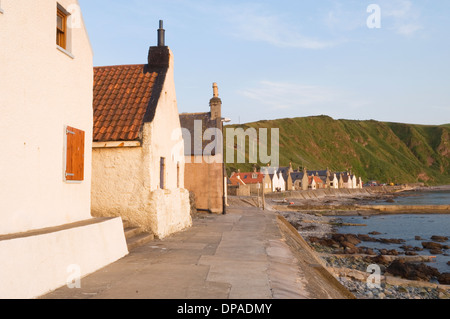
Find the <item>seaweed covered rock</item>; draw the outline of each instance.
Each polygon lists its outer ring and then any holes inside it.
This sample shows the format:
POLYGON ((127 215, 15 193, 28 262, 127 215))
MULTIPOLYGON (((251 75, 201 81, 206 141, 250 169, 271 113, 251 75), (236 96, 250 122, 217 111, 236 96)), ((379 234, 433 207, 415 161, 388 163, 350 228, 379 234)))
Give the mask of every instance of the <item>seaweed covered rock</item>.
POLYGON ((450 285, 450 273, 444 273, 442 274, 438 277, 438 279, 439 283, 445 285, 450 285))
POLYGON ((431 240, 437 242, 444 242, 448 241, 448 237, 442 236, 437 236, 435 235, 431 237, 431 240))
POLYGON ((433 278, 437 278, 441 275, 438 270, 432 267, 428 266, 423 263, 413 263, 407 262, 403 259, 397 259, 390 264, 387 268, 386 271, 391 274, 409 280, 424 281, 428 282, 433 278))

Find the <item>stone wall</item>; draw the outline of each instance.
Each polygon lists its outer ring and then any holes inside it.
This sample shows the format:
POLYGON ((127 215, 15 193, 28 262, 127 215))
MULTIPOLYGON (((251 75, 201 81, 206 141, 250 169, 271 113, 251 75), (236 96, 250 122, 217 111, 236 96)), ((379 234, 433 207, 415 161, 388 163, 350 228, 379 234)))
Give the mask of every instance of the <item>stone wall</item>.
POLYGON ((185 188, 194 193, 195 193, 196 203, 196 208, 199 210, 206 210, 218 214, 223 213, 223 202, 224 190, 223 192, 224 179, 223 164, 219 162, 215 163, 211 157, 211 163, 205 162, 202 156, 194 157, 196 156, 191 156, 186 159, 185 170, 185 181, 184 179, 185 188))

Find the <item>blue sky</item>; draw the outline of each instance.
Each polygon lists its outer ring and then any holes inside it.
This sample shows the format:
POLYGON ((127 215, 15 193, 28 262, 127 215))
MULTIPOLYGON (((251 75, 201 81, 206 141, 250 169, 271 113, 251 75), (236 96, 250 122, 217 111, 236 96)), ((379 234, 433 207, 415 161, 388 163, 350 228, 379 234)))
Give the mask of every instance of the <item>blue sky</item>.
POLYGON ((166 43, 174 53, 177 96, 179 112, 208 112, 213 82, 217 82, 223 103, 223 116, 230 118, 234 124, 262 120, 327 114, 336 119, 374 120, 422 124, 450 124, 450 1, 432 0, 301 0, 256 1, 184 0, 79 0, 94 52, 94 66, 124 64, 145 64, 149 46, 156 45, 158 21, 163 19, 166 32, 166 43), (376 12, 367 10, 370 4, 376 4, 380 11, 380 28, 369 28, 367 21, 376 12))

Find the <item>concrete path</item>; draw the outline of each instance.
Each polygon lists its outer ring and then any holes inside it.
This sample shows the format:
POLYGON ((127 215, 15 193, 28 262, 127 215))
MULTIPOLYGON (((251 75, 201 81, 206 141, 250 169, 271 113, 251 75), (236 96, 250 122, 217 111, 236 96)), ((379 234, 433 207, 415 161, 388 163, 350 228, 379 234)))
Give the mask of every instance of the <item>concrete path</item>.
POLYGON ((305 299, 321 297, 313 295, 308 287, 308 277, 301 268, 298 257, 286 242, 278 224, 276 214, 254 208, 230 208, 227 215, 202 215, 194 220, 194 227, 163 240, 156 240, 135 250, 126 257, 87 277, 82 279, 80 289, 64 287, 41 298, 43 299, 223 299, 305 299))

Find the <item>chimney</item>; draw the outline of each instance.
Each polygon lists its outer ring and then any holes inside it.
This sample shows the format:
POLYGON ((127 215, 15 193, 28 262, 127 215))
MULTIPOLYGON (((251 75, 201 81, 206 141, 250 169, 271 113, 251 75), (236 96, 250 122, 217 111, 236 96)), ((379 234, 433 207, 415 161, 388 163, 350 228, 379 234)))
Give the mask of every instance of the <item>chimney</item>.
POLYGON ((211 120, 221 120, 222 118, 222 114, 221 110, 222 106, 222 102, 220 98, 219 99, 218 87, 217 83, 213 83, 213 97, 210 101, 211 116, 211 120))
POLYGON ((165 45, 165 30, 163 28, 163 20, 161 20, 159 21, 158 38, 158 47, 164 47, 165 45))
POLYGON ((163 28, 163 20, 159 20, 159 28, 157 32, 158 37, 157 42, 157 46, 151 46, 149 50, 148 59, 148 63, 149 67, 153 68, 162 67, 168 67, 170 59, 170 52, 169 48, 165 44, 165 31, 163 28))
POLYGON ((213 83, 213 96, 214 98, 218 98, 219 96, 218 90, 218 86, 217 83, 213 83))

